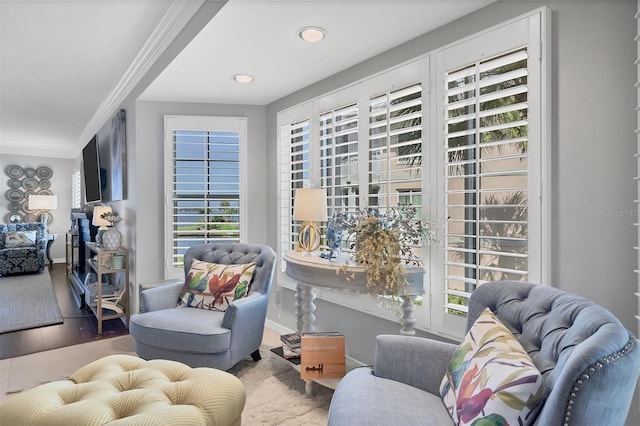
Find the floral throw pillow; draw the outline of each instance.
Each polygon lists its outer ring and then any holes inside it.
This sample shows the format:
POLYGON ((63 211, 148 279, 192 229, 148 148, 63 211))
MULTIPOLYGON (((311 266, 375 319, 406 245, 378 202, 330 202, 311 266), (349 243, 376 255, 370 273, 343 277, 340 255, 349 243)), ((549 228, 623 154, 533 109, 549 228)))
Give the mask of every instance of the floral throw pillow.
POLYGON ((476 320, 455 352, 445 376, 441 382, 440 391, 442 399, 456 425, 527 425, 533 423, 544 396, 543 378, 522 346, 504 324, 487 308, 476 320))
POLYGON ((191 307, 224 312, 232 301, 245 297, 248 293, 251 280, 256 267, 256 263, 242 264, 218 264, 205 262, 193 259, 189 272, 178 301, 178 306, 191 307))
POLYGON ((36 245, 36 241, 37 231, 33 230, 34 231, 15 231, 7 233, 6 237, 5 246, 7 248, 32 247, 36 245))

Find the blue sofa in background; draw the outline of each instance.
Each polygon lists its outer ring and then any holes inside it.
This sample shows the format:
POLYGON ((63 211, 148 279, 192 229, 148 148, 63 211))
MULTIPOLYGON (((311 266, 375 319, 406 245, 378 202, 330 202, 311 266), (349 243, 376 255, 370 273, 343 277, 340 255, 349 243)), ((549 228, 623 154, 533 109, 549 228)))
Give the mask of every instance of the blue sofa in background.
MULTIPOLYGON (((640 370, 640 352, 637 339, 608 311, 592 302, 552 287, 511 281, 486 283, 476 289, 470 298, 467 325, 467 331, 488 307, 516 338, 542 376, 543 389, 542 402, 527 420, 530 425, 625 425, 640 370)), ((373 367, 355 368, 340 381, 331 401, 328 426, 367 425, 445 425, 454 423, 440 395, 441 384, 459 345, 419 337, 388 335, 379 335, 377 340, 373 367)))
POLYGON ((38 272, 44 269, 45 264, 47 241, 47 227, 43 222, 34 223, 0 224, 0 276, 38 272), (30 238, 35 230, 35 241, 30 238))

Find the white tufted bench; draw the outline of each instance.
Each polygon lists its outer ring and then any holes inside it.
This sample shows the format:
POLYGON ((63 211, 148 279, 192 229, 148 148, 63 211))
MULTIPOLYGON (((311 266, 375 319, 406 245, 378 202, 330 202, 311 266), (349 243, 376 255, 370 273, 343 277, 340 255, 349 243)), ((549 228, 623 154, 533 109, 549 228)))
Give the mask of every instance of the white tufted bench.
POLYGON ((208 368, 192 368, 178 362, 165 360, 145 360, 129 355, 112 355, 93 362, 77 370, 69 379, 44 384, 16 395, 0 406, 0 425, 9 425, 152 425, 239 425, 246 398, 245 388, 238 378, 224 371, 208 368))

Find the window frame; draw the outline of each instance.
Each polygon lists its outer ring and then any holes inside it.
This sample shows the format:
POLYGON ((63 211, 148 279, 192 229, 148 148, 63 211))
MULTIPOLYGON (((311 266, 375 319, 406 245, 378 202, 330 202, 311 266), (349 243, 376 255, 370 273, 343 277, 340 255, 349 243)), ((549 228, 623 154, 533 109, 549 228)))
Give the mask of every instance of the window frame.
MULTIPOLYGON (((528 99, 530 112, 535 110, 535 118, 529 121, 529 140, 538 143, 529 155, 538 157, 528 168, 530 197, 535 197, 539 204, 536 210, 536 222, 529 230, 529 239, 536 237, 536 249, 530 256, 530 268, 536 268, 530 275, 530 281, 547 284, 550 277, 550 216, 551 211, 550 186, 551 97, 549 80, 551 73, 549 48, 551 14, 548 8, 542 7, 432 51, 399 65, 277 113, 277 129, 290 118, 303 116, 311 122, 311 150, 310 161, 316 161, 313 156, 320 150, 317 138, 317 119, 322 111, 356 102, 367 110, 369 99, 382 91, 389 91, 414 82, 422 82, 423 112, 422 121, 423 191, 422 195, 423 219, 434 221, 437 239, 443 234, 444 179, 443 168, 446 164, 443 150, 442 81, 441 67, 445 57, 460 55, 461 46, 467 45, 466 50, 481 52, 476 55, 498 54, 512 49, 511 31, 515 25, 524 31, 531 64, 538 69, 529 79, 528 87, 536 93, 528 99), (417 72, 421 79, 407 78, 408 64, 422 63, 417 72)), ((444 295, 442 266, 444 261, 444 250, 437 242, 424 247, 425 290, 422 305, 414 310, 417 321, 414 328, 451 338, 463 337, 467 318, 453 318, 445 313, 440 297, 444 295)), ((316 296, 342 306, 397 322, 397 317, 387 309, 380 309, 376 298, 360 294, 348 294, 327 289, 316 289, 316 296)), ((360 115, 360 158, 368 159, 368 135, 369 113, 360 115)), ((360 206, 367 206, 368 187, 366 167, 360 166, 360 185, 367 190, 360 192, 360 206)), ((296 284, 285 275, 284 262, 277 281, 285 288, 296 289, 296 284)), ((312 172, 319 167, 312 164, 310 186, 320 187, 319 173, 312 172)), ((278 133, 278 151, 283 147, 278 133)))
MULTIPOLYGON (((550 179, 550 128, 551 116, 549 75, 550 71, 548 51, 550 12, 547 8, 541 8, 528 14, 508 21, 438 50, 435 62, 438 79, 444 78, 446 71, 487 58, 503 54, 525 44, 529 55, 529 72, 527 84, 529 92, 528 103, 528 156, 530 160, 528 166, 529 216, 528 221, 529 267, 528 281, 548 285, 550 278, 550 179)), ((444 179, 447 162, 443 151, 446 140, 444 108, 444 93, 446 82, 441 81, 435 86, 436 99, 443 101, 436 105, 435 125, 433 130, 434 140, 438 141, 439 159, 434 165, 441 180, 437 189, 435 219, 437 223, 444 223, 446 219, 445 213, 446 195, 444 179)), ((447 291, 444 278, 445 249, 436 250, 437 258, 431 280, 433 284, 432 308, 434 313, 436 309, 444 310, 444 300, 439 298, 447 291)), ((465 334, 466 318, 444 313, 442 315, 432 314, 433 328, 459 339, 465 334)))
POLYGON ((238 178, 239 198, 239 242, 246 242, 247 226, 247 162, 248 156, 247 139, 247 119, 243 117, 197 116, 165 115, 164 120, 164 195, 164 249, 165 279, 177 278, 184 279, 184 272, 182 267, 173 266, 173 208, 173 171, 174 167, 173 136, 175 130, 212 131, 224 131, 237 132, 239 139, 239 174, 238 178))

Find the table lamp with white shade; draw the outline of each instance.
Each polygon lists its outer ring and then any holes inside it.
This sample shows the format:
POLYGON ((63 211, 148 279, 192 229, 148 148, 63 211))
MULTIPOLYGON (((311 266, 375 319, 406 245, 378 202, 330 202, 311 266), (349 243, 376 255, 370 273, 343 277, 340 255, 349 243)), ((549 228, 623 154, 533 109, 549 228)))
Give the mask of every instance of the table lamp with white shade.
POLYGON ((52 215, 48 211, 57 209, 57 196, 53 195, 29 195, 28 202, 28 208, 31 210, 41 210, 41 215, 40 220, 47 225, 51 223, 52 219, 52 215))
POLYGON ((110 222, 100 216, 103 214, 112 212, 112 208, 109 206, 95 206, 93 212, 92 224, 99 227, 98 232, 96 236, 96 243, 99 247, 102 243, 102 236, 108 229, 111 224, 110 222))
POLYGON ((320 245, 321 238, 321 234, 319 229, 314 222, 321 222, 327 220, 327 197, 325 189, 305 188, 296 189, 294 201, 294 220, 304 221, 299 233, 298 240, 300 247, 308 253, 317 250, 320 245))

